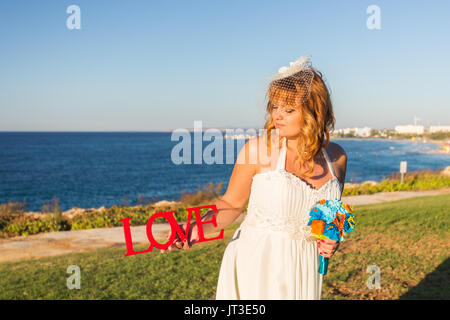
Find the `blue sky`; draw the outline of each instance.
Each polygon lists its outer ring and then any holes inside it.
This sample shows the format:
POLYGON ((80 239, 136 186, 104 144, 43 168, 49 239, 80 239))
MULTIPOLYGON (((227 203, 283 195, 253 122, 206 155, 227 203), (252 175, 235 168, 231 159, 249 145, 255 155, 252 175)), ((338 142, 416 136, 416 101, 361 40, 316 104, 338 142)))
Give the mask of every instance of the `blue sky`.
POLYGON ((203 120, 203 127, 262 127, 264 120, 264 96, 270 75, 300 56, 311 54, 313 65, 322 71, 331 90, 337 128, 369 126, 375 128, 392 128, 397 124, 411 124, 415 115, 421 119, 417 124, 430 125, 450 125, 450 42, 449 1, 375 1, 350 0, 346 1, 234 1, 92 1, 36 1, 2 0, 0 6, 0 131, 154 131, 193 127, 195 120, 203 120), (81 30, 69 30, 66 26, 66 8, 74 3, 81 8, 81 30), (379 5, 381 12, 381 30, 369 30, 366 26, 368 5, 379 5))

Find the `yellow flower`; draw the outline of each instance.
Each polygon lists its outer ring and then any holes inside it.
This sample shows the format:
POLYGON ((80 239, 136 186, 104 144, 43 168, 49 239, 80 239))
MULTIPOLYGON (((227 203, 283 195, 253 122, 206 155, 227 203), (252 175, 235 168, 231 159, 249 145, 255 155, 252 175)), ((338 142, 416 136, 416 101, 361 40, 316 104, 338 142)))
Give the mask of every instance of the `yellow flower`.
POLYGON ((354 228, 356 224, 352 216, 350 216, 347 220, 348 223, 351 228, 354 228))

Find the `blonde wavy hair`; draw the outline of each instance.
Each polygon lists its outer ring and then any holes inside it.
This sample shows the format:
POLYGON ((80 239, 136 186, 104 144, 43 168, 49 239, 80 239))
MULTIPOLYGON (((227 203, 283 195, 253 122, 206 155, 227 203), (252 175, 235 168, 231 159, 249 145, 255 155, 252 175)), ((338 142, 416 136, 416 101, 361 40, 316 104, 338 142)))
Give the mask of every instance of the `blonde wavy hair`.
MULTIPOLYGON (((314 170, 314 156, 319 152, 322 147, 328 147, 330 132, 334 130, 335 120, 329 91, 320 71, 314 68, 312 68, 314 74, 307 99, 302 99, 308 91, 304 83, 298 82, 292 77, 283 78, 284 85, 287 81, 291 81, 291 85, 288 87, 297 88, 295 91, 280 84, 280 82, 274 81, 270 84, 266 94, 267 103, 266 110, 267 113, 264 127, 264 131, 267 136, 267 148, 270 149, 272 139, 271 134, 273 129, 275 129, 275 124, 272 118, 272 113, 274 105, 281 105, 299 110, 301 119, 299 124, 301 129, 297 147, 297 151, 299 166, 300 170, 307 161, 311 170, 305 173, 304 177, 310 177, 314 170)), ((281 147, 281 136, 278 142, 281 147)))

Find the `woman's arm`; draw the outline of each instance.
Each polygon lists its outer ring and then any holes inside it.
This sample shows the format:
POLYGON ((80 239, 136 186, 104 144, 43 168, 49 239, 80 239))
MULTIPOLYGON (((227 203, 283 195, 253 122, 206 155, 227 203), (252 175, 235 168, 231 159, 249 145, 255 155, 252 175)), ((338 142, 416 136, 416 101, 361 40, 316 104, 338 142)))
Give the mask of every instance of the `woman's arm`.
MULTIPOLYGON (((337 143, 333 143, 332 154, 332 160, 330 161, 336 162, 335 168, 337 168, 336 173, 337 177, 341 182, 344 187, 347 165, 347 155, 344 149, 337 143)), ((318 246, 320 250, 319 253, 327 258, 331 258, 335 253, 339 246, 339 241, 335 241, 328 239, 318 240, 318 246)))
POLYGON ((234 222, 242 212, 249 198, 253 177, 257 172, 258 168, 258 164, 249 162, 253 158, 249 156, 256 154, 257 148, 258 138, 253 138, 246 143, 239 153, 231 176, 229 182, 227 190, 225 193, 215 204, 219 212, 214 214, 213 210, 208 211, 202 218, 202 221, 207 221, 211 220, 212 215, 216 215, 217 228, 211 224, 207 224, 202 227, 205 234, 212 233, 216 231, 219 231, 234 222))
MULTIPOLYGON (((249 140, 240 151, 236 160, 232 174, 230 178, 226 192, 215 204, 218 210, 217 214, 212 210, 210 210, 202 216, 202 221, 210 221, 214 214, 216 217, 217 226, 215 228, 212 223, 203 224, 202 228, 205 235, 219 231, 234 222, 242 212, 249 198, 253 178, 254 174, 258 172, 258 164, 254 155, 257 154, 259 139, 258 137, 249 140)), ((189 235, 190 243, 184 245, 185 250, 198 239, 197 228, 195 220, 191 220, 191 223, 189 235)), ((176 242, 172 247, 180 247, 182 243, 176 242)), ((183 230, 185 230, 186 225, 183 223, 183 230)))
POLYGON ((345 180, 347 167, 347 155, 344 149, 338 144, 333 142, 334 143, 330 143, 330 150, 329 154, 331 158, 330 159, 331 162, 334 167, 336 176, 337 176, 339 181, 344 185, 345 184, 345 180))

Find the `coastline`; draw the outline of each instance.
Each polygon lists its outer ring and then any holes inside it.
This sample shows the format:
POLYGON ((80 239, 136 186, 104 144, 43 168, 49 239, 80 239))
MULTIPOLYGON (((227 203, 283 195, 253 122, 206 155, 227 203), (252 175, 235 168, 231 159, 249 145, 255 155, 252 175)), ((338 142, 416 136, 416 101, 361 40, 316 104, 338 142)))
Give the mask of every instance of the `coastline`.
POLYGON ((347 137, 336 137, 330 136, 330 140, 351 140, 374 141, 393 141, 412 142, 416 142, 429 143, 434 144, 440 146, 440 148, 435 150, 431 150, 423 153, 430 154, 446 154, 450 155, 450 139, 443 139, 437 140, 425 138, 421 138, 413 139, 395 137, 389 138, 369 138, 347 137))
MULTIPOLYGON (((89 213, 101 212, 110 209, 103 206, 97 208, 84 208, 74 207, 68 210, 61 212, 62 215, 70 219, 77 215, 81 215, 89 213)), ((150 206, 154 208, 161 208, 161 210, 165 210, 169 208, 175 207, 183 203, 180 201, 175 201, 161 200, 154 203, 149 203, 145 205, 150 206)), ((366 185, 375 186, 382 181, 367 180, 360 183, 356 183, 346 182, 343 188, 355 188, 360 187, 366 185)), ((45 217, 49 215, 49 213, 43 213, 39 211, 28 211, 23 214, 34 218, 41 218, 45 217)), ((440 172, 441 175, 450 176, 450 166, 448 166, 440 172)), ((138 208, 143 206, 141 205, 137 205, 128 207, 129 208, 138 208)))
MULTIPOLYGON (((445 151, 444 146, 449 145, 450 139, 435 140, 424 138, 417 139, 411 140, 413 139, 394 137, 390 138, 372 137, 368 138, 360 137, 336 137, 330 136, 330 141, 349 140, 376 141, 392 141, 415 142, 430 143, 442 146, 442 148, 425 152, 425 153, 442 154, 446 154, 450 155, 450 153, 445 151)), ((74 206, 70 209, 61 212, 62 215, 70 219, 77 215, 81 215, 89 213, 101 212, 109 209, 103 206, 96 208, 82 208, 74 206)), ((147 205, 157 208, 158 207, 171 207, 179 204, 182 202, 175 201, 162 200, 154 203, 148 203, 147 205)), ((357 183, 345 182, 345 188, 353 188, 369 184, 373 186, 379 183, 379 181, 368 180, 357 183)), ((43 213, 40 211, 25 211, 24 215, 36 218, 42 218, 48 216, 50 213, 43 213)), ((450 174, 450 167, 443 170, 444 174, 450 174)), ((138 205, 136 206, 131 206, 128 208, 134 208, 141 207, 138 205)))

